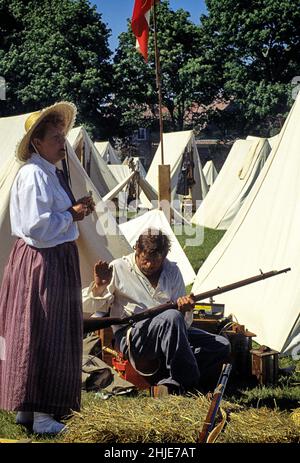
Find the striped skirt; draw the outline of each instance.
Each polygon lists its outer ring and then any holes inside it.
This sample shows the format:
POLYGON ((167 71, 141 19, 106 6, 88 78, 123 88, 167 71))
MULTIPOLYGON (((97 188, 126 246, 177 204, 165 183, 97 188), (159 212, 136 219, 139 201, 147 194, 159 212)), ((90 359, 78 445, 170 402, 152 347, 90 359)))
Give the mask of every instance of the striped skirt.
POLYGON ((82 316, 81 285, 77 245, 73 242, 64 243, 52 248, 40 249, 29 246, 19 238, 13 248, 6 266, 0 292, 0 409, 10 410, 33 411, 63 415, 80 408, 81 390, 82 345, 82 316))

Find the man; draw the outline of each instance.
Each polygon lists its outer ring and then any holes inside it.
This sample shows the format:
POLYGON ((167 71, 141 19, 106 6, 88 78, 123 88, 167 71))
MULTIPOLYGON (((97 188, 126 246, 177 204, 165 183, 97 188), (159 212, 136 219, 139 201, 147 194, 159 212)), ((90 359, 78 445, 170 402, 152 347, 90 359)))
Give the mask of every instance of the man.
POLYGON ((159 385, 166 385, 170 391, 180 392, 198 387, 212 367, 218 374, 220 365, 227 359, 230 349, 228 340, 222 336, 216 336, 192 327, 194 300, 192 294, 187 297, 182 276, 176 264, 167 259, 170 243, 169 238, 160 231, 149 228, 137 240, 134 253, 115 260, 109 265, 101 260, 94 266, 94 280, 89 287, 83 290, 83 312, 94 312, 97 317, 109 310, 112 317, 125 317, 170 301, 177 301, 178 309, 170 309, 150 319, 139 321, 132 327, 121 325, 113 327, 117 347, 128 358, 135 369, 159 385))

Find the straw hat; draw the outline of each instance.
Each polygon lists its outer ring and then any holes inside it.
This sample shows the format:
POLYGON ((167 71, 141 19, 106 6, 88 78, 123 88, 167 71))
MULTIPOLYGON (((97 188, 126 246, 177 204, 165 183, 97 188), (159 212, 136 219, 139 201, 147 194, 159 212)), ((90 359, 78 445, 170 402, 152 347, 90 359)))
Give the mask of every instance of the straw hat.
POLYGON ((19 160, 24 162, 30 158, 31 154, 30 144, 32 135, 34 131, 44 118, 52 114, 56 114, 63 119, 64 126, 64 130, 65 136, 73 126, 75 121, 77 110, 75 105, 69 102, 62 101, 54 104, 42 110, 35 112, 31 113, 28 117, 25 122, 25 134, 17 146, 16 151, 16 155, 19 160))

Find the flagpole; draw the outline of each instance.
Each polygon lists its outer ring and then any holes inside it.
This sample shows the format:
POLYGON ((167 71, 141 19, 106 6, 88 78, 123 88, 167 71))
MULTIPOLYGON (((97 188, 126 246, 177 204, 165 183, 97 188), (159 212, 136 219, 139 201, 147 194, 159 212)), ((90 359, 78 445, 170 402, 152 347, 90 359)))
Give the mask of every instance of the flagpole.
POLYGON ((163 128, 162 105, 162 101, 161 78, 160 57, 159 50, 157 40, 157 18, 156 1, 154 0, 153 11, 154 34, 155 61, 156 77, 156 83, 158 95, 159 111, 159 119, 160 133, 161 155, 161 164, 164 165, 164 158, 163 135, 163 128))
POLYGON ((158 96, 159 114, 160 139, 161 155, 161 165, 158 166, 158 195, 159 209, 163 210, 169 223, 170 223, 171 219, 170 210, 171 194, 170 179, 170 164, 164 165, 164 160, 163 127, 162 102, 161 70, 160 63, 160 57, 158 45, 157 40, 157 18, 156 1, 154 0, 153 9, 154 37, 155 58, 156 80, 156 84, 158 96))

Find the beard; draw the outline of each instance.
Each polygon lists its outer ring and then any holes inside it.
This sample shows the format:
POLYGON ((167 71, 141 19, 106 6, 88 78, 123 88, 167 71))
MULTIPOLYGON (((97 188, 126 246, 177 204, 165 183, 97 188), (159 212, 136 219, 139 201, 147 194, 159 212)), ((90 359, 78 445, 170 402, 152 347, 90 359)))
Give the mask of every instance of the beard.
POLYGON ((154 277, 159 275, 161 271, 161 268, 154 270, 146 270, 142 269, 142 272, 145 276, 150 277, 154 277))

